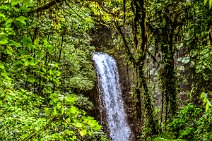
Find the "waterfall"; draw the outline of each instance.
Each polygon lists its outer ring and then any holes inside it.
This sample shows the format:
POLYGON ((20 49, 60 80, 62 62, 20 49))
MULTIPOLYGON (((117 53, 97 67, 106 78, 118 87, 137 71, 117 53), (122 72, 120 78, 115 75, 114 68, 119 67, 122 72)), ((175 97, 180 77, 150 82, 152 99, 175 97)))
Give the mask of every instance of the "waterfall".
POLYGON ((126 118, 126 114, 124 110, 124 107, 122 95, 119 82, 119 76, 117 67, 116 62, 112 57, 107 54, 103 53, 93 53, 93 58, 97 72, 98 82, 100 90, 102 93, 101 98, 103 106, 106 112, 106 118, 107 126, 109 130, 110 134, 109 134, 112 141, 128 141, 130 140, 131 130, 129 126, 126 118))

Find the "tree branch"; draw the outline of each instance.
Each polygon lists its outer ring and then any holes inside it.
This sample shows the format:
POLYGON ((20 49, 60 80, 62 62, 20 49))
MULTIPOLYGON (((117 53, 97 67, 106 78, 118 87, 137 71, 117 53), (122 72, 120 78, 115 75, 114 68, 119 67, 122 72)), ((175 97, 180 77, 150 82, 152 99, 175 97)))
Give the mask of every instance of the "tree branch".
POLYGON ((115 22, 115 26, 117 29, 123 40, 125 48, 127 51, 127 53, 131 62, 132 62, 135 66, 137 63, 134 57, 133 56, 133 55, 130 50, 130 47, 129 47, 125 37, 119 25, 118 26, 118 22, 115 22))
POLYGON ((48 3, 44 5, 39 7, 36 9, 34 9, 28 13, 40 12, 44 10, 46 10, 55 5, 58 3, 60 3, 66 0, 53 0, 48 3))

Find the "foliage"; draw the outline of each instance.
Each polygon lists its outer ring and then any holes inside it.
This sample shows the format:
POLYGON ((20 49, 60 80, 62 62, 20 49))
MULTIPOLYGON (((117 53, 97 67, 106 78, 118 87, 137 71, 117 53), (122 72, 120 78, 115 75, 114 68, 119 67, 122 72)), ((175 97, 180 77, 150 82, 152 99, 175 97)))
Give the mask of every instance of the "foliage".
POLYGON ((197 119, 196 118, 200 115, 201 109, 199 108, 197 108, 190 104, 187 105, 187 106, 182 109, 179 113, 176 118, 173 119, 171 123, 168 124, 168 126, 173 133, 175 134, 176 138, 191 139, 194 137, 194 131, 197 130, 196 124, 195 123, 197 119))
POLYGON ((95 76, 90 59, 93 48, 89 44, 89 36, 87 32, 92 26, 92 21, 89 21, 89 12, 82 8, 78 4, 62 3, 69 9, 58 9, 55 5, 46 11, 38 11, 34 13, 33 9, 39 9, 40 5, 46 3, 39 1, 17 0, 13 1, 8 1, 0 2, 0 72, 1 76, 0 81, 0 140, 100 140, 104 140, 105 138, 100 126, 96 120, 84 111, 92 108, 92 104, 83 102, 88 100, 82 96, 83 93, 93 88, 94 84, 95 76))
POLYGON ((84 139, 94 138, 96 136, 98 139, 98 133, 101 128, 95 120, 91 117, 87 116, 85 112, 81 110, 74 105, 76 103, 77 97, 76 95, 71 95, 63 96, 56 93, 50 95, 50 102, 48 106, 42 105, 44 100, 36 95, 30 92, 23 90, 18 91, 6 89, 3 91, 1 91, 1 100, 2 98, 4 103, 1 107, 2 111, 1 118, 1 131, 0 135, 2 140, 27 140, 31 139, 36 140, 53 140, 57 139, 62 140, 75 140, 79 138, 84 139))
POLYGON ((185 140, 177 139, 172 139, 174 140, 170 139, 158 138, 156 138, 152 141, 183 141, 185 140))
POLYGON ((208 2, 209 3, 209 7, 210 9, 212 5, 212 1, 210 0, 204 0, 204 2, 205 6, 208 2))
MULTIPOLYGON (((211 115, 211 109, 210 107, 209 111, 203 112, 201 108, 195 107, 194 105, 190 104, 189 104, 183 108, 178 114, 177 116, 173 118, 173 119, 168 125, 166 132, 164 132, 161 136, 167 138, 163 140, 174 139, 172 140, 179 139, 187 140, 200 141, 207 141, 212 139, 211 121, 212 117, 208 115, 211 115)), ((157 138, 154 140, 158 140, 161 138, 157 138)))

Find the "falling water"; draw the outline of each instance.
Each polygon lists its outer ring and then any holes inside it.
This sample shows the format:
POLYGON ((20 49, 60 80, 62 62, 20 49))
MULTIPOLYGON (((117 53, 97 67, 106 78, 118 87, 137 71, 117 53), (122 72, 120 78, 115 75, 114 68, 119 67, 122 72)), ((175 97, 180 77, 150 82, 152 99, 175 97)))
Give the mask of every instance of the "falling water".
POLYGON ((113 141, 129 141, 130 139, 131 130, 130 129, 126 119, 126 114, 124 110, 122 95, 119 82, 119 76, 117 68, 116 62, 112 57, 107 54, 103 53, 96 53, 93 55, 93 59, 95 62, 95 64, 98 76, 98 80, 100 89, 102 92, 102 96, 101 98, 103 102, 103 105, 106 111, 106 119, 108 128, 110 132, 110 136, 112 140, 113 141))

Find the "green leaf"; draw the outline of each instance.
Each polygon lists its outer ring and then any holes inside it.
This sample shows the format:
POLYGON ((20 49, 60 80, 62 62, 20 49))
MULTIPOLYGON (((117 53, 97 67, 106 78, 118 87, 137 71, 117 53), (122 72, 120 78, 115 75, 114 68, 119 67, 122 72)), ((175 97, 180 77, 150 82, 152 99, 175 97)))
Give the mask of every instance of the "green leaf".
POLYGON ((0 45, 6 45, 8 42, 8 38, 2 38, 4 39, 0 39, 0 45))
POLYGON ((20 137, 23 139, 27 138, 29 135, 28 134, 24 134, 20 137))
POLYGON ((23 4, 29 7, 34 6, 34 1, 32 0, 23 0, 23 4))
POLYGON ((28 12, 32 9, 31 8, 25 7, 23 6, 19 9, 24 12, 28 12))
POLYGON ((75 95, 69 95, 68 97, 67 95, 66 102, 68 102, 69 104, 73 104, 72 105, 76 102, 77 98, 75 95))
POLYGON ((43 67, 42 66, 42 71, 46 73, 46 69, 43 67))
POLYGON ((0 13, 0 20, 2 18, 4 21, 6 17, 5 15, 0 13))
POLYGON ((204 5, 206 5, 208 0, 204 0, 204 5))
POLYGON ((86 130, 82 130, 79 132, 82 137, 86 135, 87 133, 87 131, 86 130))
POLYGON ((32 40, 29 36, 25 35, 24 36, 21 40, 21 44, 22 42, 25 46, 29 46, 28 47, 32 45, 32 40))
POLYGON ((21 16, 15 19, 15 20, 20 22, 22 25, 26 25, 26 21, 25 21, 27 18, 23 16, 21 16))
POLYGON ((209 104, 207 103, 206 102, 205 108, 206 112, 207 112, 209 108, 209 104))
POLYGON ((13 20, 14 19, 10 18, 5 22, 5 26, 7 27, 11 27, 11 25, 13 21, 13 20))
POLYGON ((1 62, 0 65, 0 69, 4 70, 4 66, 1 62))
POLYGON ((82 128, 83 127, 82 123, 77 122, 75 125, 77 128, 82 128))
POLYGON ((0 6, 1 11, 2 10, 6 10, 6 11, 10 9, 10 6, 8 5, 4 5, 0 6))
POLYGON ((61 72, 59 71, 54 71, 55 76, 60 76, 61 72))
POLYGON ((71 114, 73 114, 77 116, 78 114, 78 110, 75 106, 71 106, 70 110, 69 108, 71 114))
POLYGON ((16 47, 21 47, 23 46, 19 43, 13 40, 10 40, 12 46, 13 45, 16 47))
POLYGON ((37 79, 33 77, 29 77, 27 81, 31 83, 34 83, 36 80, 37 79))
POLYGON ((12 47, 8 46, 7 47, 4 51, 6 54, 11 55, 13 54, 14 50, 13 51, 12 47))
POLYGON ((205 97, 205 92, 202 92, 200 96, 200 98, 204 99, 205 97))
POLYGON ((211 8, 212 4, 212 0, 209 0, 209 8, 211 8))
POLYGON ((22 0, 12 0, 11 4, 12 6, 16 6, 18 3, 22 2, 22 0))
POLYGON ((53 71, 51 70, 47 71, 49 72, 49 75, 53 75, 53 71))
POLYGON ((11 79, 8 75, 8 73, 4 72, 0 74, 2 75, 0 76, 3 76, 6 80, 11 81, 11 79))
POLYGON ((52 114, 53 116, 57 116, 58 114, 58 112, 55 106, 53 109, 53 113, 52 114))
POLYGON ((37 37, 34 41, 34 45, 38 46, 39 45, 40 39, 38 38, 37 37))
POLYGON ((47 108, 44 108, 44 112, 45 112, 47 116, 51 115, 52 112, 51 109, 47 108))

